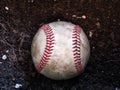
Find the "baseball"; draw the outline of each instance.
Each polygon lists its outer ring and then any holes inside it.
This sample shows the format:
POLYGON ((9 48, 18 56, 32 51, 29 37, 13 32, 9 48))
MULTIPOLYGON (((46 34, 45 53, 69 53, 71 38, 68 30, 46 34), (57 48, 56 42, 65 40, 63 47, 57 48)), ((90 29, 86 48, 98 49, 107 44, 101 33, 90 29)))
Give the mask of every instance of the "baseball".
POLYGON ((89 58, 90 52, 90 48, 88 39, 83 30, 79 25, 75 25, 69 22, 59 21, 55 22, 43 25, 38 31, 33 39, 31 49, 32 58, 35 66, 38 72, 49 78, 56 80, 63 80, 72 78, 79 75, 81 73, 82 73, 86 65, 89 58))

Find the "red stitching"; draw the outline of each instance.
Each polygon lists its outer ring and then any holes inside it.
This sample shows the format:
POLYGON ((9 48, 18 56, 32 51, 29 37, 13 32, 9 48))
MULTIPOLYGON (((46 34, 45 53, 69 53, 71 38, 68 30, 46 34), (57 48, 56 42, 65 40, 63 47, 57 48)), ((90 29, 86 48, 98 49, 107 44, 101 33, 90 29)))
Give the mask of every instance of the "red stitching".
POLYGON ((43 29, 46 35, 46 47, 43 55, 41 60, 40 60, 39 64, 36 65, 37 69, 38 73, 39 72, 44 68, 46 64, 50 59, 53 49, 54 45, 53 47, 55 39, 53 38, 55 38, 54 35, 54 34, 51 28, 48 24, 44 25, 41 27, 42 31, 43 29))
POLYGON ((81 30, 82 30, 79 25, 76 25, 73 30, 72 39, 73 37, 73 53, 74 57, 75 67, 78 73, 80 73, 83 69, 81 62, 80 49, 81 42, 80 37, 81 30))

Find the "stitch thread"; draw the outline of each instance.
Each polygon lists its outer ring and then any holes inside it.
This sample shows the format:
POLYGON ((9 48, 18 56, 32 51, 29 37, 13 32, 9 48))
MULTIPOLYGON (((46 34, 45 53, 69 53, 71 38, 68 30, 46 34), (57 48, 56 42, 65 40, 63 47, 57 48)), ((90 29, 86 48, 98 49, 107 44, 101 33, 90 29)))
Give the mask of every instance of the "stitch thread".
POLYGON ((46 35, 46 47, 43 55, 39 63, 40 64, 37 64, 36 68, 37 66, 37 71, 40 72, 42 72, 40 71, 44 68, 46 64, 50 59, 53 49, 54 45, 53 47, 55 39, 53 38, 55 38, 54 35, 54 34, 51 28, 48 24, 44 25, 41 27, 42 31, 43 29, 46 35))
POLYGON ((80 54, 81 56, 80 51, 80 47, 81 43, 80 36, 81 30, 82 30, 79 25, 76 25, 73 30, 73 36, 72 34, 73 41, 72 39, 73 43, 73 53, 75 65, 75 67, 76 68, 78 75, 83 69, 81 62, 81 58, 80 54))

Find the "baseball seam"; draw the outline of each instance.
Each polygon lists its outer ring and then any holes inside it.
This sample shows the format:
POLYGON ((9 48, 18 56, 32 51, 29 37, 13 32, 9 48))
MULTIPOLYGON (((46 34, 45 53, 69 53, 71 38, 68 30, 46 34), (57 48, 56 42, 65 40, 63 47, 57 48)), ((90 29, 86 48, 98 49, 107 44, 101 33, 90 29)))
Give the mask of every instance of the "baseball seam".
POLYGON ((45 32, 46 36, 46 45, 44 53, 39 63, 40 64, 37 64, 36 68, 37 66, 37 71, 39 72, 43 71, 42 70, 46 65, 48 61, 49 61, 53 50, 55 38, 54 34, 50 26, 48 25, 50 24, 46 24, 42 26, 41 29, 45 32))
POLYGON ((83 69, 81 62, 81 53, 80 48, 81 44, 80 35, 82 29, 81 29, 79 25, 75 25, 74 29, 73 30, 72 38, 73 40, 72 39, 73 45, 73 53, 75 65, 75 67, 76 68, 78 75, 83 69))

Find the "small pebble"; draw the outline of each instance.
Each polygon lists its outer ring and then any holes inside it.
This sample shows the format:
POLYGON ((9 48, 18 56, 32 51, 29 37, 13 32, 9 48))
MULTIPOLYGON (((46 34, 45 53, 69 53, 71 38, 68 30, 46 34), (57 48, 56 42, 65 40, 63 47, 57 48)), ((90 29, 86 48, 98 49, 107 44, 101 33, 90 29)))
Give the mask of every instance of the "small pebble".
POLYGON ((84 15, 81 16, 82 19, 86 19, 86 16, 84 15))
POLYGON ((97 28, 100 28, 100 22, 97 22, 96 24, 97 28))
POLYGON ((16 84, 15 87, 16 89, 22 87, 22 84, 16 84))
POLYGON ((89 37, 92 37, 93 33, 91 30, 89 33, 89 37))
POLYGON ((13 76, 12 80, 15 81, 16 80, 13 76))
POLYGON ((4 54, 2 57, 3 60, 6 60, 7 58, 6 54, 5 56, 4 54))
POLYGON ((6 53, 9 53, 9 50, 6 50, 6 53))
POLYGON ((6 6, 5 9, 8 10, 10 9, 6 6))
POLYGON ((92 37, 94 33, 96 31, 94 30, 90 30, 89 33, 89 37, 93 38, 92 37))

